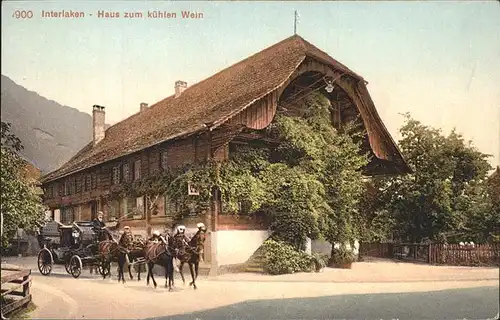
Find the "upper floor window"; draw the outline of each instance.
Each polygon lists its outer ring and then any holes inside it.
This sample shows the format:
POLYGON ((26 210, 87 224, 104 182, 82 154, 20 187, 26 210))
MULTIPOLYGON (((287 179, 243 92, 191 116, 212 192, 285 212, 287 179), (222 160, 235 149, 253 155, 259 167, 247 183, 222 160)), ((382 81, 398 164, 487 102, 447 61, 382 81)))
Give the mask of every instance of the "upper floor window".
POLYGON ((60 181, 59 183, 58 181, 58 196, 63 196, 64 194, 64 183, 60 181))
POLYGON ((130 167, 129 163, 124 163, 123 166, 123 179, 126 183, 127 182, 130 180, 130 167))
POLYGON ((75 178, 75 193, 80 193, 81 191, 81 176, 79 176, 75 178))
POLYGON ((115 185, 120 183, 120 166, 118 165, 113 167, 112 178, 112 184, 115 185))
POLYGON ((64 194, 62 195, 66 196, 70 194, 70 183, 68 179, 67 178, 64 182, 64 194))
POLYGON ((85 178, 84 185, 84 191, 89 191, 91 187, 91 178, 90 174, 86 174, 88 175, 85 175, 84 180, 85 178))
POLYGON ((162 153, 161 151, 161 160, 160 158, 161 167, 164 171, 165 170, 168 168, 168 156, 167 151, 163 151, 162 153))
POLYGON ((92 173, 91 176, 91 189, 93 190, 97 189, 98 180, 97 179, 97 173, 92 173))
POLYGON ((136 160, 134 163, 134 180, 137 180, 141 178, 141 160, 136 160))
POLYGON ((75 193, 75 179, 73 176, 71 179, 70 177, 69 184, 69 194, 71 195, 75 193))

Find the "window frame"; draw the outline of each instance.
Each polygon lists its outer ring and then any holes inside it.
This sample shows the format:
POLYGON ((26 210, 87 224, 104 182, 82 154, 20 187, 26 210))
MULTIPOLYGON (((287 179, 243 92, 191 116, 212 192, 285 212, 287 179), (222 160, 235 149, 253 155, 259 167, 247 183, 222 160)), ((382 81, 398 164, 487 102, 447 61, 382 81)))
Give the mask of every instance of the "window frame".
POLYGON ((133 180, 135 181, 141 179, 142 171, 142 166, 141 168, 142 162, 141 164, 141 159, 138 159, 134 160, 133 171, 134 169, 134 176, 133 180))
POLYGON ((164 150, 160 151, 160 166, 161 170, 167 170, 168 168, 168 152, 167 150, 164 150))
POLYGON ((112 185, 116 185, 120 184, 121 170, 120 166, 119 164, 112 167, 112 185))

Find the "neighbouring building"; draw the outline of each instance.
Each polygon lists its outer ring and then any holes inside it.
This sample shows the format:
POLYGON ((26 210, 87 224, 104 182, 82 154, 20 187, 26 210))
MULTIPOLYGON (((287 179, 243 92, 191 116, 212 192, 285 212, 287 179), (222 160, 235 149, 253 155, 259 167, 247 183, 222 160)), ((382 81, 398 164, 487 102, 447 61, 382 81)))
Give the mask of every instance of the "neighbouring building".
MULTIPOLYGON (((107 195, 124 183, 156 174, 162 170, 190 162, 210 159, 225 160, 230 158, 235 145, 266 141, 266 129, 273 119, 278 109, 286 106, 314 91, 321 90, 330 100, 335 110, 331 115, 332 125, 337 126, 360 115, 367 132, 365 147, 374 157, 365 170, 367 175, 406 173, 409 169, 398 148, 380 118, 371 99, 364 79, 298 35, 294 35, 235 64, 198 83, 188 87, 186 82, 180 81, 175 82, 175 94, 149 106, 142 102, 135 114, 105 130, 105 108, 96 104, 93 108, 93 140, 61 167, 42 178, 46 205, 50 207, 54 219, 66 224, 76 220, 89 220, 94 218, 98 210, 102 210, 108 220, 116 219, 132 212, 132 217, 124 222, 134 228, 134 232, 150 233, 153 228, 163 229, 172 225, 176 207, 166 197, 160 200, 156 214, 145 217, 145 197, 129 198, 109 201, 107 195)), ((267 226, 255 217, 235 216, 221 211, 220 199, 214 194, 211 209, 204 215, 195 212, 181 222, 192 228, 201 220, 210 228, 205 251, 205 259, 215 270, 220 266, 244 262, 262 243, 269 235, 267 226)))

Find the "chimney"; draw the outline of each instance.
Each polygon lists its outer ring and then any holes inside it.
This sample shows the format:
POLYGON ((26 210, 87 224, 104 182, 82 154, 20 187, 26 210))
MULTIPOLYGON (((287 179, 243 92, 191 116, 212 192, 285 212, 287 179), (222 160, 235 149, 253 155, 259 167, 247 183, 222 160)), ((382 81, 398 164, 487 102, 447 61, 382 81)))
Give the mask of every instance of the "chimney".
POLYGON ((94 105, 93 108, 93 144, 95 145, 103 139, 104 139, 105 135, 105 108, 104 106, 94 105))
POLYGON ((179 80, 175 82, 175 96, 176 98, 180 96, 183 91, 187 88, 187 82, 186 82, 179 80))
POLYGON ((148 104, 143 102, 141 103, 140 104, 140 112, 141 112, 145 111, 148 107, 148 104))

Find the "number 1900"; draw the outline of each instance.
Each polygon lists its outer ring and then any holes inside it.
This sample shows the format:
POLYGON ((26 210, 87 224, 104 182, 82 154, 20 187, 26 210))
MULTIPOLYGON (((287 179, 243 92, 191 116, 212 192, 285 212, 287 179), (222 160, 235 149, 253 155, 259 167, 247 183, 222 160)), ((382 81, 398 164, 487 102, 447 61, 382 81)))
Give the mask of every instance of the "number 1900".
POLYGON ((30 10, 15 10, 13 13, 12 17, 16 18, 17 19, 31 19, 33 16, 33 12, 30 10))

